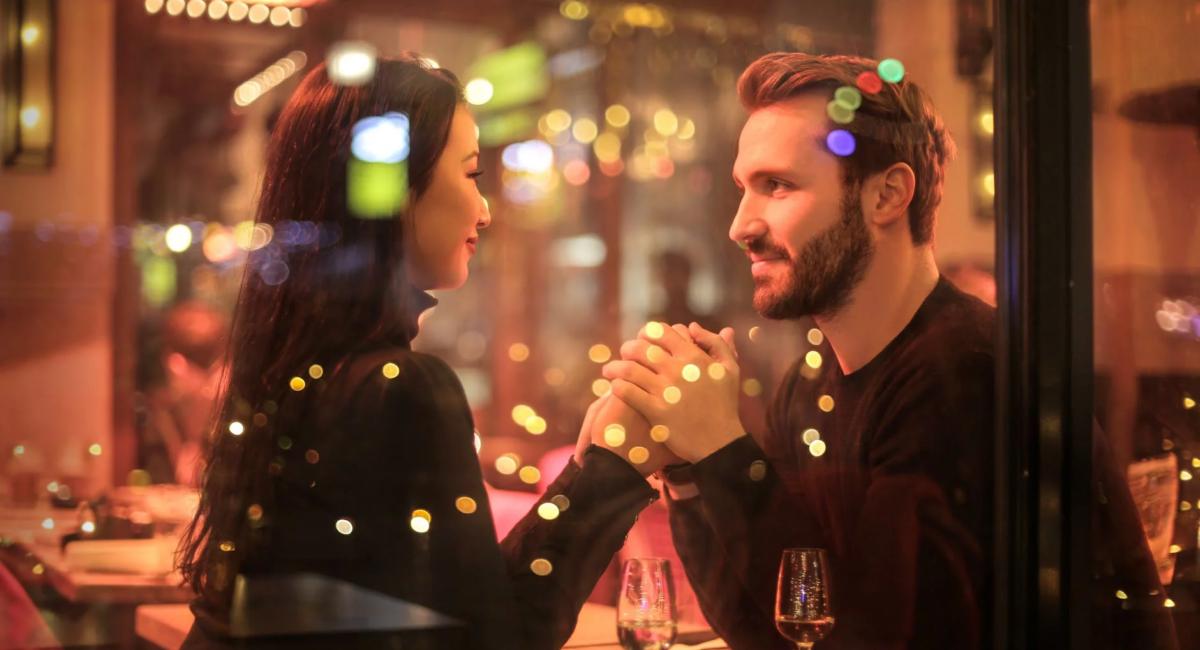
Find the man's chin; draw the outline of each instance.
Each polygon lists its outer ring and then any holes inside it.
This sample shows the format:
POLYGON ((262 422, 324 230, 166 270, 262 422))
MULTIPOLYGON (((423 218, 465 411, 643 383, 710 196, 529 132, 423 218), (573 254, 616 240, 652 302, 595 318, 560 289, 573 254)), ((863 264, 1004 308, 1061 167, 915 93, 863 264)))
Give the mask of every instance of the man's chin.
POLYGON ((787 313, 786 302, 786 296, 768 287, 760 287, 755 288, 753 299, 753 307, 758 314, 766 319, 780 320, 798 317, 787 313))

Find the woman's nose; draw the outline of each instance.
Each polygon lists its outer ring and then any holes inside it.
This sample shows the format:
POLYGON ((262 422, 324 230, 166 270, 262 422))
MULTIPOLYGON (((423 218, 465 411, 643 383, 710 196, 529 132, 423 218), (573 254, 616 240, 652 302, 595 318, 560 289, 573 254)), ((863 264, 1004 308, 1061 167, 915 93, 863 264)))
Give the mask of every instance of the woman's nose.
POLYGON ((481 196, 480 199, 480 211, 476 226, 479 229, 485 229, 490 225, 492 218, 487 200, 481 196))

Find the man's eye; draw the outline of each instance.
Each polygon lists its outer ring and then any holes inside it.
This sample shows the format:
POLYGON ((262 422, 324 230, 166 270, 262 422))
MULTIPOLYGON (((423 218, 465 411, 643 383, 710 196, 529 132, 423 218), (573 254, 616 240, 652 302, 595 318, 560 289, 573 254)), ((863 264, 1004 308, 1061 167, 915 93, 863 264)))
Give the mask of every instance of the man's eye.
POLYGON ((786 184, 776 179, 768 179, 764 185, 765 188, 768 193, 772 193, 777 190, 785 188, 786 184))

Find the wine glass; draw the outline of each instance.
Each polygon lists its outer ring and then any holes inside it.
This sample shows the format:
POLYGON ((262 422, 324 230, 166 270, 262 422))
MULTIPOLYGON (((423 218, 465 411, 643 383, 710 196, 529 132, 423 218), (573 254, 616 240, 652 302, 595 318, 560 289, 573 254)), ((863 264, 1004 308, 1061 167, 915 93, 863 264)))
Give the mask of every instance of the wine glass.
POLYGON ((776 605, 776 626, 781 635, 796 643, 800 650, 810 650, 814 643, 825 638, 833 628, 835 620, 832 613, 830 583, 827 556, 822 548, 793 548, 784 550, 779 571, 776 605))
POLYGON ((665 650, 673 644, 676 634, 676 613, 674 589, 669 560, 656 558, 630 558, 623 563, 621 585, 617 607, 617 626, 620 645, 627 650, 665 650))

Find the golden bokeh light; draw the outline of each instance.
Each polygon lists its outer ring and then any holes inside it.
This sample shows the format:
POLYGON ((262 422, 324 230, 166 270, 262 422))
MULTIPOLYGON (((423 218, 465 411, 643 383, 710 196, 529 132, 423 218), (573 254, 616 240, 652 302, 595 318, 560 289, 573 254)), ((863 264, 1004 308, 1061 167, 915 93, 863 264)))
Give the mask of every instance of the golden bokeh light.
POLYGON ((662 338, 665 332, 664 324, 656 321, 651 321, 645 325, 644 331, 649 338, 656 340, 662 338))
POLYGON ((659 346, 654 344, 650 344, 647 349, 646 354, 646 359, 652 363, 657 363, 663 360, 667 356, 665 350, 659 346))
POLYGON ((667 386, 663 392, 663 399, 669 404, 678 404, 682 398, 682 392, 677 386, 667 386))
POLYGON ((475 500, 468 496, 461 496, 456 499, 455 504, 457 510, 463 514, 472 514, 476 512, 477 508, 477 504, 475 500))
POLYGON ((749 329, 748 334, 748 339, 752 342, 757 342, 761 334, 761 327, 757 326, 754 326, 749 329))
POLYGON ((294 391, 298 392, 304 390, 306 386, 306 382, 303 378, 296 376, 291 379, 289 383, 290 388, 294 391))
POLYGON ((674 112, 667 108, 663 108, 655 112, 653 119, 654 129, 663 136, 670 136, 675 134, 678 130, 679 126, 679 122, 678 118, 674 112))
POLYGON ((520 469, 518 476, 521 481, 527 484, 534 485, 538 483, 541 477, 540 470, 533 466, 525 466, 520 469))
POLYGON ((716 381, 720 381, 724 379, 727 373, 727 370, 721 363, 715 362, 708 366, 707 372, 710 377, 711 378, 716 381))
POLYGON ((559 10, 561 15, 571 20, 579 21, 585 19, 589 14, 588 6, 583 2, 579 0, 564 0, 560 5, 559 10))
POLYGON ((527 421, 531 418, 536 416, 536 413, 533 408, 525 404, 519 404, 514 406, 511 412, 512 419, 516 425, 524 427, 527 421))
POLYGON ((581 118, 576 120, 572 127, 572 136, 579 142, 583 144, 590 144, 597 138, 599 130, 595 121, 589 118, 581 118))
POLYGON ((810 445, 821 438, 818 430, 813 428, 809 428, 804 431, 802 435, 802 440, 806 445, 810 445))
POLYGON ((550 502, 554 504, 558 508, 560 512, 564 512, 570 508, 570 499, 565 495, 559 494, 551 498, 550 502))
POLYGON ((626 431, 623 425, 617 423, 613 423, 606 426, 603 432, 604 443, 611 447, 620 447, 625 443, 626 437, 626 431))
POLYGON ((823 359, 820 353, 815 350, 809 350, 805 356, 805 364, 814 369, 822 367, 823 359))
POLYGON ((812 456, 819 457, 825 453, 826 449, 826 445, 824 441, 817 439, 808 448, 812 456))
POLYGON ((548 129, 555 133, 564 131, 570 127, 572 120, 571 115, 566 111, 562 109, 555 109, 548 112, 544 117, 545 123, 548 129))
POLYGON ((619 128, 625 127, 629 124, 631 117, 629 110, 624 106, 620 104, 613 104, 606 109, 605 114, 605 119, 608 124, 614 127, 619 128))
POLYGON ((560 514, 560 510, 557 505, 551 502, 544 502, 538 506, 537 511, 539 517, 545 520, 552 520, 557 519, 560 514))
POLYGON ((497 458, 495 462, 495 467, 498 472, 503 475, 512 475, 517 471, 520 461, 519 457, 511 453, 507 453, 497 458))
POLYGON ((766 476, 767 472, 767 463, 762 460, 757 460, 752 462, 749 468, 748 473, 749 478, 753 481, 756 482, 762 481, 766 476))
POLYGON ((412 512, 410 520, 410 526, 412 530, 420 534, 427 533, 431 526, 431 514, 427 511, 423 509, 417 509, 412 512))
POLYGON ((566 381, 566 373, 561 368, 553 367, 547 369, 544 373, 544 379, 547 384, 555 387, 564 385, 566 381))
POLYGON ((244 425, 238 421, 234 421, 229 424, 228 429, 231 434, 235 436, 241 436, 244 432, 244 425))
POLYGON ((670 429, 665 425, 660 424, 653 426, 650 430, 650 437, 654 442, 663 443, 669 439, 670 435, 670 429))
POLYGON ((354 527, 351 521, 343 518, 344 519, 338 519, 335 523, 335 529, 343 535, 350 535, 353 531, 354 527))
POLYGON ((824 336, 822 331, 816 328, 811 328, 807 333, 807 340, 812 345, 818 345, 822 344, 824 340, 824 336))
POLYGON ((685 381, 693 383, 698 381, 702 374, 700 369, 697 365, 688 363, 690 364, 685 365, 681 372, 681 376, 685 381))
POLYGON ((547 423, 544 418, 535 415, 527 419, 525 423, 525 428, 531 435, 540 435, 545 433, 547 429, 547 423))
POLYGON ((629 460, 634 464, 642 464, 648 461, 650 456, 649 450, 642 446, 634 446, 629 450, 628 455, 629 460))
POLYGON ((601 344, 595 344, 590 347, 588 354, 589 359, 593 362, 600 364, 605 363, 611 359, 612 355, 611 349, 607 345, 601 344))
POLYGON ((544 558, 537 558, 532 561, 530 565, 531 571, 536 575, 544 577, 550 575, 553 570, 553 566, 551 562, 544 558))
POLYGON ((312 364, 308 370, 309 376, 313 379, 319 379, 323 376, 324 372, 323 367, 318 364, 312 364))
POLYGON ((530 353, 529 347, 523 343, 514 343, 509 348, 508 353, 511 360, 519 363, 528 360, 530 353))
POLYGON ((742 388, 744 394, 750 397, 756 397, 762 393, 762 384, 756 379, 750 378, 743 381, 742 388))
POLYGON ((597 137, 592 146, 598 161, 611 165, 620 162, 621 154, 621 142, 620 137, 615 134, 610 132, 606 132, 597 137))
POLYGON ((384 364, 381 370, 383 376, 389 379, 394 379, 400 375, 400 368, 396 363, 389 362, 384 364))
POLYGON ((611 383, 608 379, 600 378, 593 381, 592 386, 592 393, 597 397, 602 397, 611 391, 611 383))
POLYGON ((823 395, 819 397, 817 404, 819 409, 824 412, 828 413, 833 411, 835 406, 835 402, 832 396, 828 395, 823 395))

